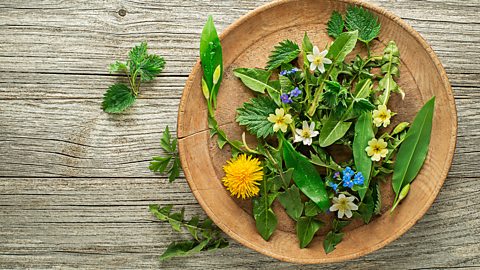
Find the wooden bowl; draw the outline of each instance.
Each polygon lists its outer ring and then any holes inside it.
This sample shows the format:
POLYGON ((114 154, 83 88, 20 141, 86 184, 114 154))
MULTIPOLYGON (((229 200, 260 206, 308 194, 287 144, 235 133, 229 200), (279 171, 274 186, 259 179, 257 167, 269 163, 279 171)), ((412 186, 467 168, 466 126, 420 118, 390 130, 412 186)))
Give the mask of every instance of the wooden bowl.
MULTIPOLYGON (((356 258, 381 248, 401 236, 421 218, 432 204, 447 176, 453 157, 456 141, 457 123, 455 103, 447 76, 439 60, 425 40, 414 30, 399 18, 386 10, 366 3, 350 0, 292 0, 273 2, 250 13, 231 25, 221 36, 224 57, 225 75, 219 92, 216 116, 219 124, 232 139, 239 139, 243 131, 235 122, 236 108, 252 97, 252 93, 234 76, 232 70, 238 67, 264 67, 270 52, 275 44, 287 38, 300 43, 306 30, 313 42, 321 48, 331 40, 326 33, 326 24, 333 10, 343 11, 351 4, 363 6, 377 15, 383 25, 379 40, 373 42, 373 51, 380 54, 389 40, 396 40, 402 58, 400 85, 407 94, 403 101, 395 94, 388 105, 397 113, 394 124, 403 121, 411 121, 418 110, 428 99, 435 95, 436 101, 431 144, 425 164, 412 186, 410 193, 393 215, 386 213, 393 200, 390 182, 383 186, 383 214, 367 225, 355 223, 345 229, 345 237, 334 252, 325 255, 322 244, 327 228, 319 232, 307 249, 300 249, 294 230, 294 224, 280 207, 274 207, 280 220, 277 229, 268 242, 258 234, 251 213, 250 202, 235 199, 226 191, 221 182, 223 175, 222 167, 230 156, 229 149, 219 150, 216 145, 216 140, 210 138, 207 123, 207 108, 201 89, 201 65, 196 64, 186 84, 179 109, 178 125, 179 150, 183 168, 192 192, 208 215, 226 234, 247 247, 280 260, 305 264, 336 262, 356 258)), ((357 53, 364 50, 361 45, 357 45, 357 53)))

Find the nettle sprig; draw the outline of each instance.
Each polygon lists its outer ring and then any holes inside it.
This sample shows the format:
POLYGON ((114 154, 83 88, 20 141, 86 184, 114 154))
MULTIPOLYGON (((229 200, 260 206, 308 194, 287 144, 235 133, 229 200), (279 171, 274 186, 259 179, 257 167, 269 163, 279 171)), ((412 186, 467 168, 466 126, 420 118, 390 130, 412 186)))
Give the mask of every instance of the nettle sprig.
POLYGON ((193 238, 189 240, 180 241, 171 243, 160 257, 160 261, 165 261, 174 257, 187 256, 204 251, 211 251, 227 247, 229 244, 227 240, 221 235, 221 231, 216 227, 210 219, 200 220, 199 216, 193 216, 190 220, 186 220, 184 216, 184 208, 179 212, 172 212, 173 205, 161 207, 157 205, 150 205, 149 210, 158 220, 167 222, 171 225, 172 229, 178 232, 183 232, 185 228, 193 238))
POLYGON ((125 62, 117 61, 109 66, 110 73, 125 73, 128 79, 129 85, 122 83, 113 84, 104 95, 102 106, 103 110, 108 113, 120 113, 130 107, 135 102, 140 90, 141 83, 153 80, 157 76, 161 73, 165 65, 165 60, 160 56, 147 53, 147 42, 142 42, 141 44, 134 47, 129 53, 129 59, 125 62))
POLYGON ((168 174, 169 180, 171 182, 175 181, 179 177, 180 167, 180 161, 178 153, 177 146, 178 139, 171 136, 170 131, 168 125, 164 130, 160 144, 161 147, 164 151, 164 156, 157 156, 153 157, 150 163, 149 169, 153 172, 164 173, 168 174))

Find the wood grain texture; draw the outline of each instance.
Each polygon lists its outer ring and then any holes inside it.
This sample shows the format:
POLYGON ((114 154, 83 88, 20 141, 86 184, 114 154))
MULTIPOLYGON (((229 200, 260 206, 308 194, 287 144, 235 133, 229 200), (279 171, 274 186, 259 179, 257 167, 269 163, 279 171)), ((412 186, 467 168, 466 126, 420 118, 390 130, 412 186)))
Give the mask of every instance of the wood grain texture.
MULTIPOLYGON (((0 152, 0 268, 75 268, 248 269, 316 269, 316 266, 301 267, 276 261, 233 243, 229 249, 160 264, 156 258, 170 242, 178 237, 167 225, 156 223, 146 210, 149 203, 174 204, 187 207, 187 215, 203 214, 183 178, 173 185, 165 179, 151 174, 146 167, 151 156, 160 152, 158 142, 165 125, 175 126, 181 91, 198 54, 198 38, 207 14, 213 13, 220 31, 244 14, 269 1, 236 0, 210 1, 106 1, 95 3, 79 1, 1 1, 0 9, 0 152), (131 45, 142 40, 148 40, 152 50, 165 56, 168 62, 165 74, 145 87, 136 105, 124 115, 108 116, 100 111, 101 96, 111 82, 125 78, 108 74, 106 67, 112 60, 124 57, 131 45), (127 12, 125 16, 119 16, 121 8, 127 12)), ((480 1, 442 0, 417 1, 411 0, 376 0, 371 2, 386 8, 403 18, 425 37, 445 66, 453 87, 457 105, 459 126, 457 150, 449 176, 436 201, 425 217, 401 238, 379 251, 351 262, 321 266, 326 269, 381 269, 480 268, 479 180, 478 163, 480 156, 479 142, 480 58, 480 1)))

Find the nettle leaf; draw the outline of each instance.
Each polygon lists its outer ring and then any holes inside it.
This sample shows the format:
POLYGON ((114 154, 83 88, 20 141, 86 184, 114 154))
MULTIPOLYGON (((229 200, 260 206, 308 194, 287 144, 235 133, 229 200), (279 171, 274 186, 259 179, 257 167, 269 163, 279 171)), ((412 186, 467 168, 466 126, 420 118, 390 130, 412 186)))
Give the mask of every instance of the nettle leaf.
POLYGON ((397 201, 400 194, 401 189, 412 182, 416 177, 423 165, 428 153, 431 135, 435 101, 435 97, 433 97, 423 106, 417 114, 411 126, 406 135, 406 137, 400 147, 396 158, 392 180, 392 185, 396 195, 395 203, 397 201))
MULTIPOLYGON (((262 69, 252 68, 238 68, 234 70, 234 75, 239 78, 243 82, 245 86, 254 91, 260 93, 265 93, 265 88, 273 88, 267 84, 271 75, 271 72, 262 69)), ((275 90, 277 89, 272 89, 275 90)))
POLYGON ((131 89, 126 85, 121 83, 118 83, 111 86, 104 95, 102 106, 103 110, 108 113, 120 113, 134 104, 136 97, 133 93, 131 89))
POLYGON ((287 213, 292 219, 297 220, 299 219, 302 214, 304 205, 303 204, 300 196, 300 192, 298 188, 294 185, 292 186, 281 193, 279 193, 277 197, 280 203, 285 209, 287 213))
POLYGON ((323 243, 324 247, 324 249, 327 254, 335 250, 336 245, 337 245, 342 241, 344 234, 342 233, 336 233, 332 231, 330 231, 326 236, 323 243))
POLYGON ((315 234, 320 228, 323 224, 323 223, 319 221, 312 217, 300 217, 296 225, 296 229, 297 237, 299 241, 300 248, 305 248, 312 241, 315 234))
POLYGON ((336 38, 342 33, 345 26, 343 18, 341 14, 337 11, 333 11, 333 12, 327 24, 327 29, 328 35, 334 38, 336 38))
POLYGON ((245 102, 242 107, 237 109, 237 114, 236 121, 241 125, 245 126, 249 132, 255 135, 260 138, 265 138, 273 134, 274 134, 273 127, 273 123, 268 121, 268 116, 271 114, 275 114, 276 104, 269 97, 261 96, 256 98, 252 98, 249 102, 245 102))
POLYGON ((148 81, 153 80, 156 76, 162 72, 165 66, 165 60, 161 57, 157 55, 148 55, 140 64, 139 68, 139 72, 138 72, 141 77, 142 82, 143 81, 148 81))
POLYGON ((126 64, 122 62, 118 61, 116 61, 116 62, 110 65, 109 68, 110 73, 121 72, 127 72, 128 70, 128 68, 126 64))
POLYGON ((130 70, 136 70, 139 65, 140 67, 141 62, 147 57, 147 44, 146 42, 142 42, 141 44, 134 46, 130 52, 129 53, 129 60, 130 70))
POLYGON ((353 113, 356 115, 358 115, 365 112, 370 112, 376 108, 375 105, 371 103, 368 99, 362 98, 358 98, 353 100, 353 113))
POLYGON ((346 13, 346 28, 350 31, 358 30, 358 39, 363 42, 368 43, 379 35, 381 27, 380 23, 375 15, 362 7, 356 6, 348 6, 346 13))
POLYGON ((300 52, 299 45, 287 39, 279 43, 271 53, 269 60, 267 64, 266 69, 270 71, 275 69, 279 67, 285 63, 289 63, 297 58, 300 52))

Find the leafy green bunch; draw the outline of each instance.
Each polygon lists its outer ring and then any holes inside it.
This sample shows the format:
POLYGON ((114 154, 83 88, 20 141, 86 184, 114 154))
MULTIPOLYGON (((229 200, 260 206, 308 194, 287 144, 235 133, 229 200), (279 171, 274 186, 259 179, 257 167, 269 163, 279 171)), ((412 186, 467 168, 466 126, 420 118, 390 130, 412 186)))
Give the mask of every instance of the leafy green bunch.
POLYGON ((125 73, 129 81, 129 85, 122 83, 113 84, 104 95, 102 106, 103 110, 108 113, 118 113, 122 112, 133 105, 139 93, 141 83, 153 80, 157 76, 159 75, 164 68, 165 62, 163 58, 157 55, 147 53, 147 42, 142 42, 141 44, 134 47, 128 54, 129 58, 126 62, 117 61, 109 66, 110 73, 125 73))

